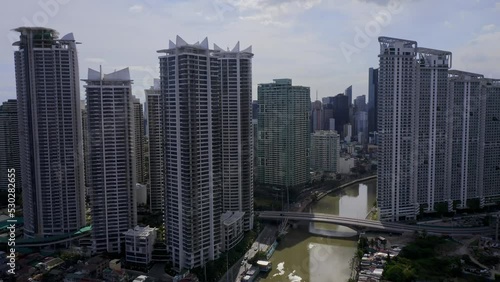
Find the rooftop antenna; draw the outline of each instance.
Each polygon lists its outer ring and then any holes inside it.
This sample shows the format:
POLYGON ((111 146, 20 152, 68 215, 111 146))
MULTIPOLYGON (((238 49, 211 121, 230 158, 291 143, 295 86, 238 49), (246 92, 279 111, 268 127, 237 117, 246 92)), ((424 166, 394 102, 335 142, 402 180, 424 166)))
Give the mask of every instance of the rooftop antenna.
POLYGON ((318 101, 318 90, 316 90, 316 101, 318 101))

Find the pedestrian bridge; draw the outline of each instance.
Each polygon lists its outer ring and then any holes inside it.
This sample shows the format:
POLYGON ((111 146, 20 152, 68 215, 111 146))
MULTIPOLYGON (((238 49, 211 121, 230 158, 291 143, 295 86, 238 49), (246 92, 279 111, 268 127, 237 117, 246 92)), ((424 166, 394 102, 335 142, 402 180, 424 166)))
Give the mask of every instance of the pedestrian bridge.
POLYGON ((296 221, 303 221, 329 223, 344 226, 360 232, 369 231, 381 231, 399 233, 419 231, 427 230, 426 233, 442 235, 459 235, 466 236, 486 233, 492 231, 492 227, 473 227, 469 228, 426 225, 411 225, 394 222, 383 222, 374 220, 350 218, 327 214, 317 213, 295 212, 271 211, 258 212, 258 217, 262 219, 276 220, 285 219, 296 221))

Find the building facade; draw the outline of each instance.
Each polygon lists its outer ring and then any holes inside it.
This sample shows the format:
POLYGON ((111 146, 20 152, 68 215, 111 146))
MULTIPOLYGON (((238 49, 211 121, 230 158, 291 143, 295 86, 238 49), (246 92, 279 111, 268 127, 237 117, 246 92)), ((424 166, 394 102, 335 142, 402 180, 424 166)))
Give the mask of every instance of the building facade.
MULTIPOLYGON (((4 102, 0 106, 0 190, 7 190, 9 187, 9 179, 8 175, 13 173, 16 175, 21 176, 21 165, 20 160, 18 128, 17 105, 17 101, 14 99, 9 99, 8 101, 4 102)), ((14 185, 18 193, 21 192, 22 186, 22 177, 17 177, 14 185)))
POLYGON ((347 136, 347 132, 344 131, 344 126, 350 122, 350 114, 349 97, 343 94, 339 94, 334 97, 333 107, 334 105, 333 112, 333 117, 335 120, 335 127, 338 133, 344 138, 347 136))
POLYGON ((449 70, 451 66, 451 52, 418 47, 415 41, 394 38, 380 37, 379 41, 381 45, 378 98, 378 136, 379 140, 378 163, 378 200, 382 220, 396 221, 415 217, 420 214, 428 212, 445 212, 463 208, 480 207, 499 199, 500 191, 495 181, 499 181, 500 158, 497 152, 499 128, 497 120, 500 83, 496 79, 485 79, 483 75, 454 70, 449 70))
POLYGON ((134 149, 135 153, 136 165, 137 183, 146 184, 145 178, 146 174, 144 170, 145 168, 144 162, 145 158, 144 154, 145 150, 144 144, 145 140, 144 115, 143 106, 139 99, 133 96, 134 117, 135 139, 135 147, 134 149))
POLYGON ((165 206, 164 168, 163 139, 163 126, 162 119, 163 115, 161 99, 160 83, 159 79, 154 79, 154 85, 149 89, 145 90, 146 103, 147 128, 149 139, 149 183, 150 211, 153 213, 163 214, 165 206))
MULTIPOLYGON (((416 156, 413 163, 416 175, 413 180, 414 190, 418 190, 416 201, 421 207, 419 211, 435 211, 438 203, 446 202, 450 199, 449 192, 445 187, 446 145, 447 121, 449 109, 447 103, 448 99, 448 70, 451 66, 451 52, 418 47, 416 57, 417 63, 415 103, 414 120, 412 136, 417 137, 414 152, 416 156)), ((402 107, 399 111, 405 111, 402 107)))
POLYGON ((380 37, 380 56, 378 99, 378 160, 377 201, 380 210, 381 220, 395 221, 401 219, 414 218, 420 209, 417 200, 417 194, 414 189, 414 181, 416 173, 413 166, 416 157, 413 139, 416 137, 414 130, 415 115, 417 102, 416 97, 416 74, 417 69, 416 62, 417 42, 409 40, 380 37))
POLYGON ((369 128, 369 132, 377 131, 377 107, 378 85, 378 68, 369 68, 369 83, 368 87, 369 91, 368 102, 368 114, 369 128))
POLYGON ((220 252, 220 218, 222 211, 222 178, 221 121, 220 68, 219 60, 208 47, 208 39, 190 45, 178 36, 175 43, 170 40, 168 49, 160 50, 160 69, 161 91, 163 109, 164 165, 166 243, 173 267, 178 271, 204 265, 208 261, 216 259, 220 252))
POLYGON ((324 125, 323 119, 324 117, 323 107, 321 101, 317 100, 312 103, 311 104, 312 111, 311 112, 311 133, 314 133, 315 131, 322 130, 324 125))
POLYGON ((258 175, 257 180, 261 185, 292 188, 302 186, 310 182, 310 87, 292 86, 292 79, 275 79, 274 83, 262 84, 258 86, 259 113, 258 126, 258 175))
POLYGON ((24 231, 26 237, 43 237, 63 234, 77 231, 85 225, 85 215, 82 132, 80 105, 80 96, 77 52, 75 39, 71 33, 59 38, 57 32, 51 28, 31 27, 23 27, 16 29, 20 34, 20 40, 12 44, 19 48, 14 52, 17 94, 20 160, 22 173, 15 178, 22 179, 22 188, 24 231))
POLYGON ((221 215, 221 251, 223 252, 231 250, 234 247, 243 239, 244 235, 244 212, 238 212, 227 211, 221 215))
POLYGON ((253 141, 253 131, 252 118, 253 114, 252 97, 252 54, 251 46, 241 51, 239 41, 231 51, 226 51, 215 45, 216 56, 219 60, 220 68, 221 121, 222 145, 222 180, 223 212, 244 212, 244 223, 245 231, 252 230, 254 217, 253 208, 253 158, 254 154, 253 141))
POLYGON ((86 91, 87 103, 89 166, 89 179, 92 192, 91 203, 93 252, 101 252, 118 253, 122 251, 122 244, 125 243, 123 233, 137 224, 137 209, 135 193, 136 177, 134 111, 133 102, 134 98, 131 92, 131 80, 128 67, 109 74, 89 69, 85 87, 86 91))
POLYGON ((334 131, 317 131, 311 135, 311 169, 314 171, 337 172, 337 167, 340 151, 340 136, 334 131))
POLYGON ((127 263, 133 264, 141 266, 149 266, 152 262, 152 254, 154 245, 157 235, 157 228, 150 228, 149 226, 143 227, 137 226, 132 229, 127 230, 124 234, 125 240, 125 259, 127 263))

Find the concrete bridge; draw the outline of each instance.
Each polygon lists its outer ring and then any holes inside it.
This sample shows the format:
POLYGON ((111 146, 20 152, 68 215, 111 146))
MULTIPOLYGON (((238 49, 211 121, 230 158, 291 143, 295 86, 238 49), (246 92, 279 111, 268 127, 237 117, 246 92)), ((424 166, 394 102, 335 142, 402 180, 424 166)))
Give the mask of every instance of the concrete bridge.
POLYGON ((398 233, 421 231, 426 230, 427 233, 441 235, 454 235, 469 236, 483 234, 494 230, 490 227, 474 227, 468 228, 425 225, 410 225, 394 222, 384 222, 366 219, 359 219, 319 213, 292 212, 274 211, 264 211, 258 213, 259 218, 273 220, 281 220, 318 222, 329 223, 348 227, 359 232, 370 231, 380 231, 398 233))

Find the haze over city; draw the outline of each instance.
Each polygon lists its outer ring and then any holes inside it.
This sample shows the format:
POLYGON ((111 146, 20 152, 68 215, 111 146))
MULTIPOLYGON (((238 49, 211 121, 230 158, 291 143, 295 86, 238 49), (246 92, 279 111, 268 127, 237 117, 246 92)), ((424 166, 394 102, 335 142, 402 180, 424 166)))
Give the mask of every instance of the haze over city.
POLYGON ((62 34, 73 32, 78 42, 83 42, 78 46, 80 75, 85 74, 88 67, 96 69, 101 65, 106 73, 130 66, 134 94, 144 102, 144 89, 152 85, 152 79, 159 75, 157 50, 166 48, 169 40, 179 35, 190 44, 208 37, 210 46, 215 43, 222 47, 232 49, 238 40, 244 46, 252 45, 255 56, 253 62, 253 97, 257 97, 256 84, 273 80, 277 76, 293 78, 295 84, 311 86, 311 99, 315 100, 317 90, 319 98, 340 93, 349 85, 353 84, 353 96, 368 94, 366 68, 378 65, 378 36, 386 35, 417 40, 420 45, 453 52, 453 68, 482 73, 487 77, 500 77, 500 72, 496 63, 500 58, 497 48, 500 44, 500 2, 492 0, 463 1, 401 0, 356 0, 352 1, 332 0, 248 0, 199 0, 189 1, 165 0, 123 1, 119 0, 103 1, 54 0, 50 1, 8 1, 0 13, 0 25, 5 29, 0 41, 0 101, 15 97, 14 69, 11 44, 18 39, 18 34, 7 30, 21 26, 48 26, 56 29, 62 34), (366 27, 371 34, 366 42, 356 37, 360 33, 366 34, 366 27), (380 30, 369 24, 378 18, 380 30), (348 51, 342 51, 343 47, 354 52, 350 57, 348 51))
POLYGON ((66 281, 77 282, 125 281, 130 282, 399 282, 432 281, 479 282, 500 280, 500 1, 376 0, 121 0, 37 0, 4 4, 0 17, 0 150, 0 282, 66 281))

